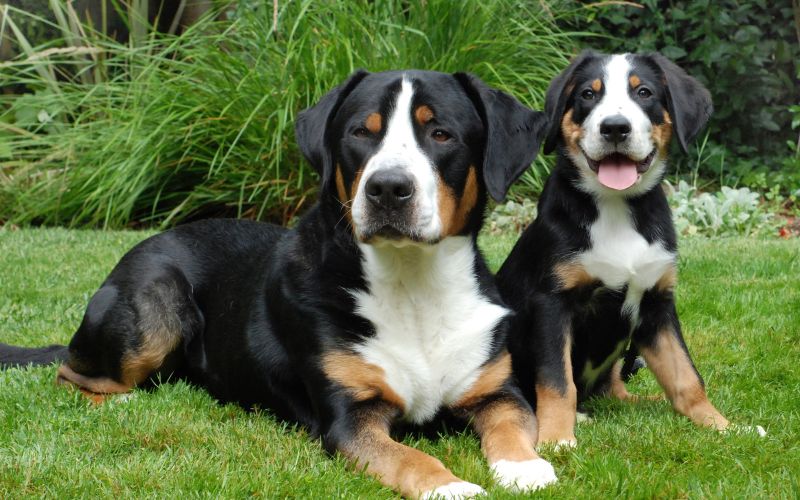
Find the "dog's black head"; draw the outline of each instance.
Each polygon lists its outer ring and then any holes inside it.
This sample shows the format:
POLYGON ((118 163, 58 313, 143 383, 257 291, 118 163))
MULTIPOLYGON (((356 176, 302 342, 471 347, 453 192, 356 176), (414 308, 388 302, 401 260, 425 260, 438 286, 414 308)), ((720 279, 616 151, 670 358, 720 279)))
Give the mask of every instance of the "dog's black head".
POLYGON ((504 198, 510 186, 533 161, 545 132, 546 120, 544 114, 529 110, 509 95, 488 87, 474 76, 462 73, 450 74, 426 71, 394 71, 372 74, 360 70, 324 97, 317 105, 302 112, 297 120, 296 133, 301 150, 322 178, 322 200, 335 200, 352 226, 353 233, 361 242, 389 242, 397 246, 408 243, 434 243, 448 236, 476 233, 481 225, 487 192, 498 201, 504 198))
POLYGON ((546 111, 551 123, 544 149, 549 152, 562 143, 564 152, 580 172, 581 186, 591 193, 607 193, 620 192, 627 196, 644 193, 657 184, 663 176, 668 148, 673 131, 684 150, 704 126, 713 111, 710 94, 701 84, 660 54, 633 54, 605 55, 587 51, 578 56, 567 69, 552 82, 546 96, 546 111))

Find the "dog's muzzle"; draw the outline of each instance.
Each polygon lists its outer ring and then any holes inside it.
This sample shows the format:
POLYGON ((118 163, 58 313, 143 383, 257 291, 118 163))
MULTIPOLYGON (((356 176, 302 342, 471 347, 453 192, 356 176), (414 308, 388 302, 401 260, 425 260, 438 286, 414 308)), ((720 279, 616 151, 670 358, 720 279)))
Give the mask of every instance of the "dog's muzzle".
POLYGON ((382 169, 371 175, 365 182, 364 191, 367 201, 366 220, 363 228, 360 232, 363 241, 368 241, 376 237, 394 240, 406 238, 413 240, 417 240, 412 222, 413 202, 416 189, 413 177, 408 173, 400 169, 382 169))

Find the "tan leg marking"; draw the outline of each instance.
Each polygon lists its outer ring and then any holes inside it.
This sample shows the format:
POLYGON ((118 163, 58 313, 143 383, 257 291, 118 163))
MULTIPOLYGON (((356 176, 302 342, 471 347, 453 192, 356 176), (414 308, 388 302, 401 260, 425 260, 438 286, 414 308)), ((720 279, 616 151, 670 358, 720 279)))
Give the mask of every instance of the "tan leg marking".
POLYGON ((626 388, 621 376, 621 372, 623 364, 623 360, 622 359, 615 361, 610 374, 610 394, 617 399, 624 401, 634 401, 638 399, 637 397, 629 393, 626 388))
POLYGON ((180 342, 182 336, 176 330, 164 328, 153 330, 145 330, 142 335, 142 343, 137 351, 125 354, 122 359, 122 378, 123 384, 133 387, 144 381, 161 367, 167 355, 175 349, 180 342))
POLYGON ((610 384, 609 391, 610 395, 622 401, 637 402, 643 400, 659 401, 664 399, 662 395, 653 395, 641 396, 629 393, 626 388, 621 376, 621 372, 624 360, 619 359, 612 367, 610 375, 610 384))
POLYGON ((729 423, 710 402, 685 350, 680 345, 671 328, 665 328, 657 333, 655 346, 640 349, 649 367, 654 374, 677 412, 688 417, 697 425, 713 427, 719 430, 725 429, 729 423))
POLYGON ((379 134, 382 129, 382 117, 380 113, 376 112, 369 114, 365 122, 365 126, 371 133, 375 134, 379 134))
POLYGON ((107 377, 88 377, 76 372, 65 363, 58 368, 56 383, 66 385, 73 385, 80 389, 84 394, 95 402, 100 402, 102 395, 124 393, 130 391, 133 386, 124 384, 107 377))
POLYGON ((483 453, 490 464, 494 463, 500 460, 517 461, 525 461, 540 458, 534 448, 537 438, 536 419, 531 412, 508 400, 500 400, 483 407, 475 413, 473 425, 481 440, 481 446, 483 453))
POLYGON ((424 125, 430 121, 434 116, 433 112, 427 105, 422 105, 417 107, 414 113, 415 118, 417 122, 420 126, 424 125))
POLYGON ((405 409, 405 401, 386 383, 384 370, 379 366, 366 362, 358 354, 339 351, 335 351, 324 354, 322 360, 322 368, 328 378, 346 388, 357 402, 378 398, 400 410, 405 409))
POLYGON ((583 130, 581 126, 573 121, 573 110, 569 109, 564 115, 561 122, 561 129, 564 140, 567 147, 570 152, 575 155, 581 154, 580 148, 578 142, 583 134, 583 130))
POLYGON ((555 265, 553 271, 560 284, 559 290, 569 290, 586 286, 598 281, 588 273, 583 265, 573 262, 562 262, 555 265))
POLYGON ((426 492, 450 483, 463 481, 453 474, 437 459, 417 450, 394 441, 389 435, 390 423, 389 411, 385 412, 373 410, 368 413, 360 415, 360 420, 357 424, 357 432, 352 441, 343 445, 341 453, 359 467, 366 468, 366 472, 376 477, 384 484, 400 492, 403 496, 415 498, 426 492))
POLYGON ((651 137, 658 150, 659 156, 664 159, 668 154, 672 133, 672 123, 671 118, 668 112, 664 109, 664 120, 662 124, 652 126, 651 133, 651 137))
POLYGON ((511 376, 511 355, 506 351, 484 366, 478 378, 460 399, 453 406, 457 408, 461 408, 468 409, 478 403, 489 395, 497 393, 508 380, 511 376))
POLYGON ((460 199, 457 199, 451 187, 446 184, 440 177, 437 179, 438 189, 438 202, 440 219, 442 223, 441 237, 456 235, 462 231, 467 222, 468 217, 477 202, 478 196, 478 185, 475 166, 470 166, 465 183, 464 189, 460 199))
POLYGON ((567 387, 565 393, 541 384, 537 384, 535 389, 537 398, 536 413, 538 424, 538 443, 557 443, 565 441, 572 442, 576 441, 574 433, 577 409, 577 390, 573 380, 571 357, 571 341, 567 339, 563 356, 563 361, 565 370, 564 377, 567 387))

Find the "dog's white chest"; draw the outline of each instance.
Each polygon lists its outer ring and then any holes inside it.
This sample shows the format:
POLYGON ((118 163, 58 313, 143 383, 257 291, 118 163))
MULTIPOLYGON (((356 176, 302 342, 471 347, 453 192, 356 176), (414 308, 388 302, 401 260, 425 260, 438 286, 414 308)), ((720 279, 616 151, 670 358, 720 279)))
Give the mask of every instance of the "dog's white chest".
POLYGON ((356 348, 366 361, 379 366, 384 370, 387 384, 405 401, 405 419, 419 424, 433 417, 440 408, 456 402, 476 380, 480 366, 487 361, 496 325, 509 312, 504 308, 490 302, 480 293, 473 271, 474 256, 472 244, 466 237, 449 238, 430 248, 377 249, 363 245, 365 275, 369 286, 367 292, 354 292, 358 313, 374 325, 375 335, 356 348))
POLYGON ((635 228, 626 202, 622 198, 603 200, 598 203, 599 216, 590 229, 592 248, 580 255, 579 261, 590 275, 600 280, 606 287, 617 290, 628 287, 624 307, 634 313, 638 313, 638 306, 644 292, 653 287, 664 274, 674 265, 676 257, 674 253, 667 251, 660 242, 649 243, 635 228))

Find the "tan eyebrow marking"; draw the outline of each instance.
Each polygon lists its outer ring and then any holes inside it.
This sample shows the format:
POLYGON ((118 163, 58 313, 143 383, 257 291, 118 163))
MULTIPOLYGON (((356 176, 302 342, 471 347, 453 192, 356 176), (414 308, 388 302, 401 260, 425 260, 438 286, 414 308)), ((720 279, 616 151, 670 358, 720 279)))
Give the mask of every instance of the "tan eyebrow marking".
POLYGON ((370 114, 367 118, 365 122, 365 126, 372 134, 377 134, 381 131, 382 127, 382 117, 379 113, 375 112, 370 114))
POLYGON ((433 111, 429 107, 425 105, 420 105, 422 106, 417 107, 415 111, 415 119, 419 125, 423 125, 429 122, 434 116, 433 111))

